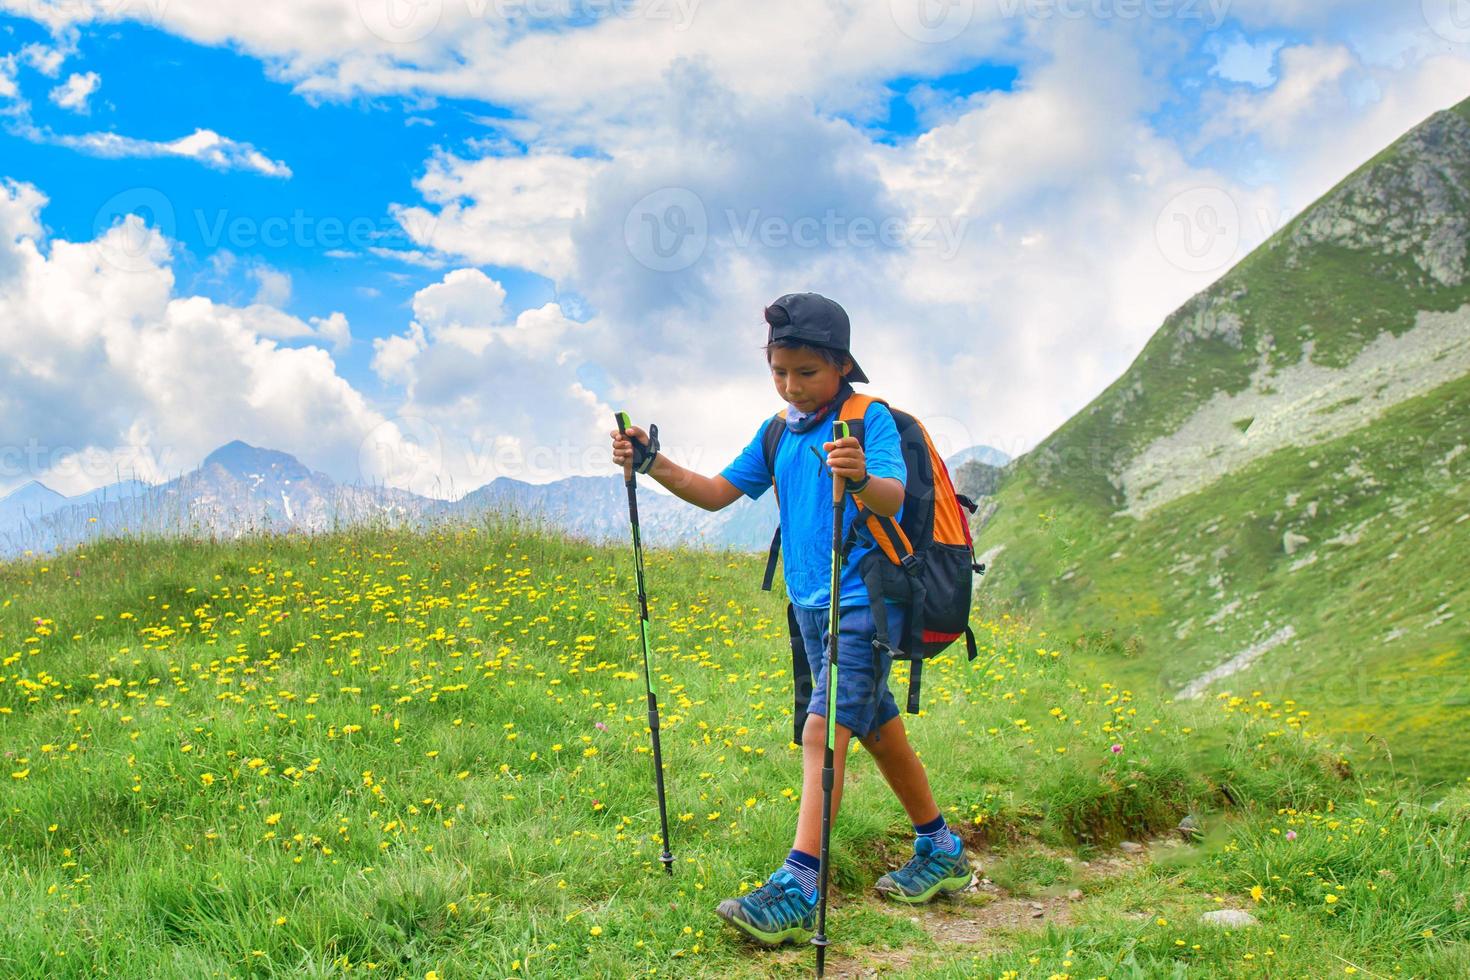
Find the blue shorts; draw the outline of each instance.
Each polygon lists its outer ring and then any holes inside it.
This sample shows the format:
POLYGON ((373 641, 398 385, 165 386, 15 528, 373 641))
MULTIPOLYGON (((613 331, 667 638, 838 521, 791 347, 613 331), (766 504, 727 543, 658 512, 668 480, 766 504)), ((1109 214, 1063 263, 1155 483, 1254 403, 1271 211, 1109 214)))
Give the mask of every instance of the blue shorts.
MULTIPOLYGON (((864 606, 842 608, 838 639, 838 675, 836 721, 861 740, 901 713, 887 685, 892 656, 885 651, 876 655, 872 645, 875 629, 870 607, 864 606)), ((829 613, 827 609, 793 606, 814 683, 808 705, 808 713, 825 718, 827 713, 828 660, 827 645, 829 613)), ((885 603, 890 644, 905 631, 907 610, 903 606, 885 603)))

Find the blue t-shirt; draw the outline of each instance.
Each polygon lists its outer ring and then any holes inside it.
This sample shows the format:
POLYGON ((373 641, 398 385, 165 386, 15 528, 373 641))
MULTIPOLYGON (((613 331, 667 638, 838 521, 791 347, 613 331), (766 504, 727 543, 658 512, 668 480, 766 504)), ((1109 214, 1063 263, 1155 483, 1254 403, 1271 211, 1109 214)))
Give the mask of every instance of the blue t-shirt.
MULTIPOLYGON (((826 456, 821 444, 831 440, 832 424, 829 416, 805 433, 786 432, 780 441, 774 461, 778 496, 785 578, 789 599, 796 605, 811 608, 827 608, 830 595, 832 525, 832 478, 824 463, 826 456)), ((868 473, 873 478, 907 479, 897 427, 887 407, 874 401, 865 411, 863 443, 868 473)), ((720 474, 750 498, 758 498, 772 486, 762 447, 763 422, 752 440, 720 474)), ((856 570, 859 560, 877 545, 861 522, 857 540, 843 568, 840 581, 840 605, 845 608, 869 606, 869 596, 856 570)), ((851 493, 847 495, 843 520, 844 534, 858 512, 851 493)))

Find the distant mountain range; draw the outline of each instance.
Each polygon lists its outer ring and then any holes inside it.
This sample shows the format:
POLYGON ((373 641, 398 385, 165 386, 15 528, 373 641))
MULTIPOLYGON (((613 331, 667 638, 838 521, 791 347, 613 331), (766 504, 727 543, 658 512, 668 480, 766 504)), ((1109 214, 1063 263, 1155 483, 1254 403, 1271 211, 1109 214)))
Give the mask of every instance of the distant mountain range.
MULTIPOLYGON (((455 501, 444 501, 390 488, 340 484, 325 474, 313 471, 289 454, 233 440, 208 455, 198 469, 156 486, 131 479, 68 498, 32 480, 0 500, 0 557, 14 557, 28 550, 41 555, 79 543, 100 534, 136 533, 232 537, 252 531, 319 531, 365 523, 422 527, 449 520, 471 520, 486 513, 513 514, 520 519, 552 525, 571 536, 594 541, 617 541, 628 535, 626 493, 622 476, 568 478, 540 485, 501 477, 455 501)), ((652 546, 682 546, 737 550, 766 549, 777 520, 773 493, 754 501, 743 499, 713 514, 684 503, 646 479, 640 481, 639 508, 645 542, 652 546)), ((995 450, 978 446, 955 455, 965 458, 1006 458, 995 450)))

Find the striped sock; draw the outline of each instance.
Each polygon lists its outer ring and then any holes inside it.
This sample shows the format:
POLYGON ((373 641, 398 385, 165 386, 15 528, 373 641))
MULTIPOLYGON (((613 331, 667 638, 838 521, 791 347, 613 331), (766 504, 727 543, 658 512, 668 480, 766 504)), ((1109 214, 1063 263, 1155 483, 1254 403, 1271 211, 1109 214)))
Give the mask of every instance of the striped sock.
POLYGON ((960 847, 960 842, 950 831, 945 820, 941 814, 931 821, 922 825, 914 825, 914 830, 917 837, 926 837, 930 838, 936 849, 951 854, 959 853, 960 847))
POLYGON ((804 895, 810 900, 817 895, 820 866, 819 857, 794 849, 792 849, 782 868, 793 876, 802 887, 804 895))

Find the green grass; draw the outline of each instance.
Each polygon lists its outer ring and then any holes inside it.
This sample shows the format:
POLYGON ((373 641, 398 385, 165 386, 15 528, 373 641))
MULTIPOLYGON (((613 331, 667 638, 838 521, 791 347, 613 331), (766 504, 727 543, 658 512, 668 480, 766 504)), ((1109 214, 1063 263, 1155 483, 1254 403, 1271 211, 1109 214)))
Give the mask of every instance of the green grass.
POLYGON ((1028 896, 1056 886, 1071 883, 1075 874, 1072 865, 1063 859, 1049 854, 1038 852, 1018 852, 1004 857, 989 869, 988 874, 992 881, 1013 895, 1028 896))
MULTIPOLYGON (((423 536, 384 530, 204 543, 106 540, 58 557, 0 566, 0 748, 6 755, 0 829, 0 974, 17 977, 400 976, 801 976, 811 971, 810 949, 761 954, 736 941, 712 914, 719 900, 761 882, 790 847, 801 761, 790 741, 790 678, 781 601, 757 590, 760 557, 650 551, 647 557, 677 871, 662 874, 627 549, 596 549, 490 523, 423 536)), ((1293 944, 1261 931, 1209 933, 1188 918, 1280 862, 1277 808, 1294 808, 1304 837, 1377 790, 1348 777, 1338 748, 1297 712, 1242 700, 1171 706, 1093 671, 1042 627, 1003 618, 977 621, 983 653, 973 666, 945 656, 926 671, 924 716, 908 721, 946 815, 973 847, 992 849, 1018 892, 1056 887, 1061 868, 1034 853, 1094 855, 1119 839, 1166 831, 1187 811, 1205 815, 1221 848, 1187 869, 1150 868, 1089 887, 1072 926, 1047 932, 997 930, 970 947, 936 940, 930 916, 877 902, 871 883, 909 855, 908 820, 869 762, 858 757, 833 842, 833 955, 896 964, 917 976, 1046 975, 1070 957, 1072 975, 1161 976, 1186 963, 1194 976, 1239 976, 1245 954, 1299 976, 1333 953, 1385 974, 1450 975, 1466 960, 1464 921, 1452 898, 1470 889, 1454 807, 1394 822, 1350 868, 1334 840, 1306 853, 1288 891, 1272 886, 1268 907, 1293 944), (1358 902, 1382 861, 1401 882, 1368 913, 1322 917, 1310 888, 1330 870, 1358 902), (1406 946, 1397 940, 1426 927, 1437 931, 1406 946)), ((984 914, 966 898, 950 912, 984 914)))
POLYGON ((1469 376, 1397 406, 1372 427, 1309 449, 1280 451, 1162 508, 1140 521, 1120 517, 1100 526, 1090 511, 1020 472, 1006 485, 996 516, 980 535, 980 549, 1003 543, 1007 549, 983 582, 987 602, 1004 609, 1025 608, 1050 622, 1065 623, 1076 654, 1144 690, 1169 693, 1286 623, 1294 626, 1297 643, 1271 650, 1248 670, 1218 684, 1217 689, 1313 703, 1327 729, 1375 741, 1376 764, 1431 780, 1458 780, 1470 762, 1458 733, 1470 720, 1470 624, 1443 612, 1465 609, 1470 596, 1470 569, 1459 559, 1470 511, 1470 454, 1462 453, 1442 469, 1438 464, 1469 436, 1460 421, 1470 416, 1469 376), (1301 552, 1287 556, 1281 543, 1288 530, 1311 539, 1301 552), (1355 544, 1332 543, 1360 528, 1355 544))

